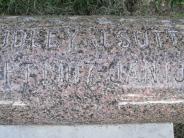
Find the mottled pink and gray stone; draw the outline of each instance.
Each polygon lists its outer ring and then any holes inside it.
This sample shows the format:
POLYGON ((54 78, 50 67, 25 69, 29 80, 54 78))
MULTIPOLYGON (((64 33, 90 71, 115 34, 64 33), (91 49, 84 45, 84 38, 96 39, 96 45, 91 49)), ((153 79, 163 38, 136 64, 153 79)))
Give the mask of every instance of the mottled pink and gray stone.
POLYGON ((184 20, 180 19, 133 18, 107 17, 98 17, 94 16, 90 17, 77 17, 59 17, 55 18, 43 17, 1 17, 0 20, 0 116, 0 124, 92 124, 115 123, 152 122, 179 122, 184 121, 184 20))

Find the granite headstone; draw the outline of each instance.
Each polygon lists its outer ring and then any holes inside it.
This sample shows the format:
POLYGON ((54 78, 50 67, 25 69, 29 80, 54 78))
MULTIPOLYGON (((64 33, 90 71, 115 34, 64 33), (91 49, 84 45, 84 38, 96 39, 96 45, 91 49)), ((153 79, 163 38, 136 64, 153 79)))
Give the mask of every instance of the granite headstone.
POLYGON ((144 122, 180 122, 184 120, 184 20, 180 19, 134 18, 126 18, 102 16, 82 17, 72 16, 74 17, 59 17, 55 18, 43 17, 0 17, 0 124, 88 124, 121 123, 144 122))

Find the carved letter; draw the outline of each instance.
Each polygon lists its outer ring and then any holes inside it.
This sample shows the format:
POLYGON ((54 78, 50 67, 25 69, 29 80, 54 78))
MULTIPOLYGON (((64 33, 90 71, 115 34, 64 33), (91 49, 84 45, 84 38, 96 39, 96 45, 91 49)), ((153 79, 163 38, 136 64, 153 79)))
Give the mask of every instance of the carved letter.
POLYGON ((160 35, 161 31, 154 31, 154 32, 156 36, 156 40, 158 47, 162 49, 163 47, 163 46, 160 35))
POLYGON ((169 33, 174 46, 177 44, 177 39, 176 35, 177 31, 168 31, 168 33, 169 33))
POLYGON ((68 32, 69 42, 69 52, 73 50, 74 49, 75 49, 74 45, 74 41, 78 33, 78 29, 77 28, 74 32, 70 31, 69 27, 67 31, 68 32))
POLYGON ((2 47, 7 47, 8 45, 9 40, 7 39, 9 39, 10 31, 8 30, 7 29, 4 33, 3 38, 3 42, 2 47))
POLYGON ((14 35, 14 39, 13 46, 14 48, 18 47, 22 47, 25 42, 26 37, 26 33, 24 31, 20 30, 15 30, 14 35))
POLYGON ((4 75, 4 81, 5 79, 4 88, 5 92, 10 92, 11 91, 10 80, 10 74, 11 72, 9 67, 9 63, 7 62, 5 62, 4 75))
POLYGON ((49 28, 48 33, 48 39, 47 37, 48 41, 48 48, 57 48, 58 47, 57 42, 57 38, 56 37, 58 36, 56 36, 58 32, 56 31, 51 31, 49 28))
POLYGON ((124 34, 127 32, 125 31, 122 31, 118 32, 117 36, 119 43, 118 41, 118 46, 123 47, 129 47, 131 42, 130 41, 130 37, 129 39, 128 35, 124 34))
POLYGON ((144 33, 138 32, 134 32, 134 35, 136 44, 142 48, 144 48, 148 46, 149 44, 148 35, 147 31, 144 33), (140 41, 138 35, 138 34, 142 34, 144 38, 143 37, 140 41))
POLYGON ((175 79, 178 83, 179 82, 183 82, 184 80, 184 69, 183 65, 180 64, 179 67, 181 70, 182 71, 178 72, 176 70, 175 79), (179 76, 178 78, 176 77, 179 76))

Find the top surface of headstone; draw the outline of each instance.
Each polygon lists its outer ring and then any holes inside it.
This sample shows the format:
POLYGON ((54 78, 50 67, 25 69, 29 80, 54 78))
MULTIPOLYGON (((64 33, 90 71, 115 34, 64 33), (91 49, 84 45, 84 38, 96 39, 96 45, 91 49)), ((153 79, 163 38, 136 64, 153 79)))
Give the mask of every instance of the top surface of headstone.
POLYGON ((172 121, 177 122, 184 119, 184 34, 184 20, 180 19, 176 20, 165 20, 149 18, 143 18, 139 19, 135 18, 103 17, 62 17, 58 18, 24 17, 2 17, 0 20, 0 108, 0 124, 43 124, 110 123, 141 122, 155 122, 172 121))

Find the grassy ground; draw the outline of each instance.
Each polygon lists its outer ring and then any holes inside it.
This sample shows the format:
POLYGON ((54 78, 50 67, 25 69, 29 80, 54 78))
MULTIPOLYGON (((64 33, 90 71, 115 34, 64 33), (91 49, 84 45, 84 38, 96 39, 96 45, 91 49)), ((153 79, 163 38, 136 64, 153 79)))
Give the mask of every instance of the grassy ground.
POLYGON ((82 15, 101 14, 114 14, 119 15, 123 13, 123 9, 121 6, 121 0, 73 0, 0 0, 0 12, 1 14, 20 15, 47 15, 54 14, 59 15, 57 14, 68 15, 82 15))
POLYGON ((184 124, 175 124, 174 129, 175 138, 184 138, 184 124))
POLYGON ((99 15, 152 15, 173 15, 180 16, 184 17, 184 0, 152 0, 148 5, 148 0, 0 0, 0 15, 54 15, 89 15, 94 15, 92 14, 99 15))

